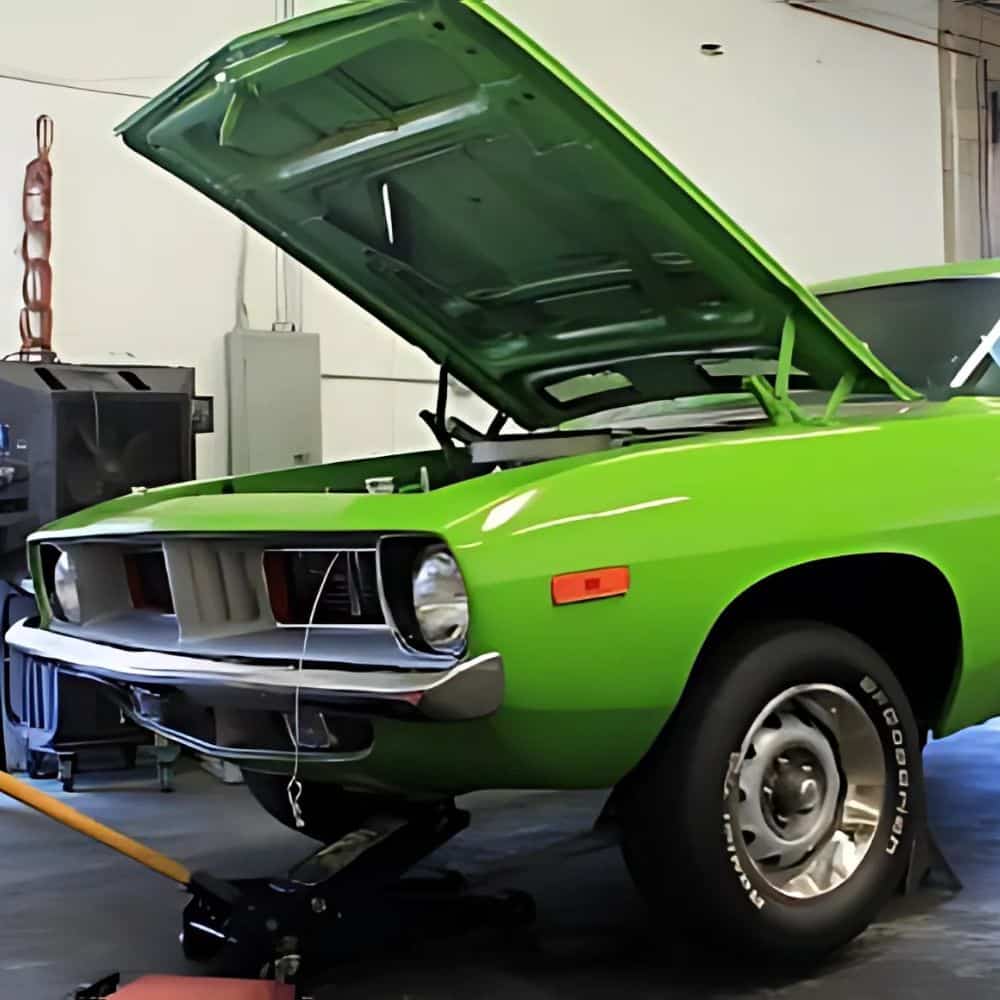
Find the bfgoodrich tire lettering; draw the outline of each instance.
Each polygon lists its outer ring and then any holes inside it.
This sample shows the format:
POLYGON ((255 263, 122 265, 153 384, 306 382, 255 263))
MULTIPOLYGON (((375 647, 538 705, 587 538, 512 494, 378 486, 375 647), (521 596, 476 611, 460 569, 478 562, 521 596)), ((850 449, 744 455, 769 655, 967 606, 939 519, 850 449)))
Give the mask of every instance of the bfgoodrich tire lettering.
POLYGON ((871 922, 903 878, 913 838, 913 817, 921 815, 920 740, 906 696, 890 668, 873 649, 848 632, 818 623, 789 622, 734 636, 703 661, 665 730, 644 761, 619 789, 626 861, 641 892, 657 911, 703 941, 717 939, 765 959, 814 960, 847 943, 871 922))

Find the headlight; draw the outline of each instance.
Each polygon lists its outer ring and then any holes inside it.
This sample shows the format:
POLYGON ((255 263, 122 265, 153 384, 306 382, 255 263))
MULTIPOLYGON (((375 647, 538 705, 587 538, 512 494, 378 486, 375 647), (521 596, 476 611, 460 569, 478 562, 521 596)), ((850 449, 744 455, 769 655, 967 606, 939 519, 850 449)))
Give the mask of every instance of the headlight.
POLYGON ((66 621, 77 624, 81 621, 81 612, 77 581, 77 573, 69 553, 63 551, 59 556, 54 569, 54 590, 60 616, 66 621))
POLYGON ((454 557, 443 547, 431 547, 423 551, 417 560, 413 575, 413 603, 416 620, 424 641, 434 650, 442 652, 458 652, 464 647, 469 625, 468 602, 463 578, 454 557))

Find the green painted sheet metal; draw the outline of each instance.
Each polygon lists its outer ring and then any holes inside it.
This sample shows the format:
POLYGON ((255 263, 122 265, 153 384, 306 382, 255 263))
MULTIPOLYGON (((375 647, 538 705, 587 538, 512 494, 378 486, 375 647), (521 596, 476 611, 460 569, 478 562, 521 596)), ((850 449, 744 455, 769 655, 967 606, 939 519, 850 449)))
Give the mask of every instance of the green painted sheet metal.
POLYGON ((819 296, 895 284, 901 284, 955 278, 996 275, 1000 274, 1000 259, 984 259, 880 272, 859 276, 842 278, 811 285, 811 290, 814 295, 819 296))
MULTIPOLYGON (((959 398, 946 403, 883 403, 883 417, 853 417, 845 407, 833 425, 771 426, 657 443, 543 463, 455 483, 427 493, 380 495, 321 492, 324 479, 347 485, 380 464, 382 474, 400 473, 390 458, 287 473, 280 501, 268 493, 245 492, 239 478, 225 494, 220 481, 171 487, 117 500, 58 523, 35 539, 77 533, 304 530, 434 531, 450 544, 466 576, 472 611, 471 652, 502 651, 509 681, 505 705, 494 719, 442 726, 383 723, 372 758, 351 772, 356 779, 437 790, 501 786, 597 786, 612 783, 635 764, 672 711, 708 632, 725 608, 750 586, 786 568, 827 557, 894 552, 924 559, 939 569, 954 589, 963 624, 962 676, 940 733, 973 723, 1000 712, 1000 616, 996 616, 996 545, 1000 524, 995 442, 1000 434, 1000 401, 959 398), (548 591, 552 574, 600 566, 629 564, 633 583, 626 598, 553 608, 548 591)), ((283 473, 254 481, 281 486, 283 473)), ((421 464, 410 455, 399 469, 421 464)))
POLYGON ((700 359, 722 353, 775 354, 789 314, 797 328, 795 363, 821 387, 832 390, 845 372, 854 371, 860 390, 890 392, 909 400, 918 396, 690 181, 564 67, 479 0, 367 0, 279 24, 235 40, 121 126, 126 144, 227 207, 355 300, 525 428, 550 426, 613 406, 725 390, 723 383, 707 375, 700 359), (565 400, 547 390, 559 380, 615 370, 618 388, 565 400))

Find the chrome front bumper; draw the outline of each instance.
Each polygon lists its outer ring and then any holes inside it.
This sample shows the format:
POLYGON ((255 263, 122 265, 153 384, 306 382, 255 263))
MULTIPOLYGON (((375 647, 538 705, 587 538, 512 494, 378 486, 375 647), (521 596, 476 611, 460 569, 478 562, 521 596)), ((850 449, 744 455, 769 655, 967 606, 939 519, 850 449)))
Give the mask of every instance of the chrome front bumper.
MULTIPOLYGON (((208 744, 165 729, 141 710, 141 694, 152 690, 179 691, 202 704, 234 706, 287 714, 297 702, 345 715, 380 716, 441 721, 471 720, 493 715, 502 704, 504 692, 503 662, 499 653, 487 653, 438 671, 360 670, 309 667, 299 670, 295 663, 255 664, 123 648, 73 637, 37 627, 24 620, 12 626, 5 636, 10 647, 75 675, 87 677, 134 696, 125 709, 137 722, 202 752, 230 759, 260 758, 276 763, 291 755, 270 750, 240 750, 208 744)), ((309 755, 311 759, 345 760, 367 755, 363 753, 309 755)))

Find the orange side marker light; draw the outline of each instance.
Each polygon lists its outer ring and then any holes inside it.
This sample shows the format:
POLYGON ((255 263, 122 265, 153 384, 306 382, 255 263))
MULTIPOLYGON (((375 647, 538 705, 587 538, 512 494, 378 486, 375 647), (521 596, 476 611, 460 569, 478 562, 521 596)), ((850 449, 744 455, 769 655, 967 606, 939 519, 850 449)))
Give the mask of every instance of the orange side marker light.
POLYGON ((628 566, 603 568, 557 575, 551 579, 552 604, 559 605, 625 595, 630 588, 630 574, 628 566))

